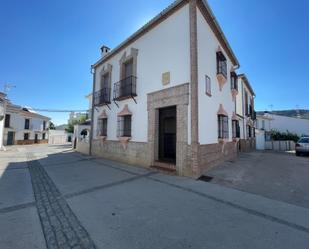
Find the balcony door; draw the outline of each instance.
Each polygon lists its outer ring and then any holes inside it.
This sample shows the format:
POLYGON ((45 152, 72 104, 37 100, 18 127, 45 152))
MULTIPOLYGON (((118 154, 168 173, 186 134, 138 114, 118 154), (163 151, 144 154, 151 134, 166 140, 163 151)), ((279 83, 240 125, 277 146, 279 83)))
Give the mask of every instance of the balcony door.
POLYGON ((124 63, 124 75, 123 84, 121 86, 121 96, 126 96, 131 94, 131 87, 132 81, 131 77, 133 74, 133 60, 129 60, 128 62, 124 63))

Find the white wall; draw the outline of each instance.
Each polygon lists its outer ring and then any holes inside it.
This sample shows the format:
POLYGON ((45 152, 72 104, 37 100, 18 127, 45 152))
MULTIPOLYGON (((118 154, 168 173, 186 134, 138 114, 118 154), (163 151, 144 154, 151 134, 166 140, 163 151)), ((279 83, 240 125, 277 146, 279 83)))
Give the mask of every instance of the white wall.
MULTIPOLYGON (((159 90, 190 82, 190 46, 189 23, 189 10, 188 5, 186 5, 133 43, 124 50, 119 53, 106 62, 112 65, 112 88, 114 83, 119 81, 119 71, 120 67, 119 62, 125 50, 129 56, 131 48, 138 49, 137 64, 137 96, 136 98, 137 104, 131 99, 118 102, 119 108, 112 102, 110 111, 107 107, 101 107, 94 111, 94 137, 97 133, 97 118, 105 108, 108 118, 108 127, 107 131, 108 135, 107 140, 117 140, 117 113, 121 111, 126 103, 133 114, 132 119, 132 141, 143 142, 147 142, 147 129, 148 123, 147 100, 147 94, 159 90), (162 85, 162 73, 170 71, 171 83, 165 86, 162 85)), ((100 87, 100 74, 103 64, 96 69, 96 92, 100 87)))
MULTIPOLYGON (((268 130, 273 130, 271 129, 277 130, 281 132, 287 132, 287 131, 298 134, 299 136, 304 135, 309 135, 309 120, 305 119, 294 118, 283 116, 271 114, 269 114, 271 118, 271 120, 269 123, 270 129, 268 130)), ((259 120, 261 119, 260 117, 259 120)))
POLYGON ((227 60, 227 66, 228 78, 221 92, 220 90, 218 81, 216 76, 217 72, 216 63, 216 53, 220 44, 208 24, 199 10, 198 9, 197 16, 198 46, 198 68, 199 76, 198 74, 199 88, 199 136, 200 144, 207 144, 218 143, 218 129, 217 112, 221 103, 229 116, 229 140, 232 141, 232 116, 235 109, 235 103, 233 100, 231 92, 230 73, 232 66, 231 62, 225 51, 221 48, 227 60), (208 75, 211 79, 211 88, 212 96, 210 97, 205 94, 205 75, 208 75))
POLYGON ((4 117, 3 118, 2 122, 1 120, 0 123, 0 150, 2 149, 3 143, 4 127, 4 122, 5 118, 4 120, 5 114, 5 103, 4 101, 0 101, 0 116, 4 117))

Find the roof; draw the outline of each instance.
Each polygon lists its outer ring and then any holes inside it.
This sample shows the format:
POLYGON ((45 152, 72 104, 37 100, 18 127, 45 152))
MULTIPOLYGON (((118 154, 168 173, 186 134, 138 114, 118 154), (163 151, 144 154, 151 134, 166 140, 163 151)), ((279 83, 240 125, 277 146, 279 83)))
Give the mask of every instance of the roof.
POLYGON ((50 120, 50 118, 37 113, 30 108, 28 107, 24 107, 17 105, 16 105, 9 103, 7 106, 6 112, 11 112, 18 113, 25 116, 35 118, 39 118, 45 120, 50 120))
POLYGON ((254 91, 246 75, 244 74, 240 74, 239 73, 238 78, 244 79, 243 80, 247 87, 250 91, 253 96, 256 96, 254 91))
MULTIPOLYGON (((167 18, 179 9, 188 3, 188 0, 177 0, 174 2, 142 27, 121 43, 113 49, 102 58, 97 61, 92 67, 93 68, 97 67, 108 60, 126 47, 128 46, 156 26, 161 22, 167 18)), ((226 38, 222 30, 208 4, 206 0, 197 0, 198 6, 214 33, 218 39, 234 65, 239 67, 239 63, 226 38)))

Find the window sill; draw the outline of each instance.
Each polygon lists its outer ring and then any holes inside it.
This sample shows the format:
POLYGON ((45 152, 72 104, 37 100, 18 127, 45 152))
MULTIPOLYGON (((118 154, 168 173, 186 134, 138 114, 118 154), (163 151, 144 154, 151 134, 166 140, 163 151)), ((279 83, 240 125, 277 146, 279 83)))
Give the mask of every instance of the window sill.
POLYGON ((206 95, 210 97, 212 97, 212 94, 211 93, 207 93, 206 91, 206 95))
POLYGON ((238 137, 234 137, 233 140, 233 142, 239 142, 240 138, 238 137))
POLYGON ((220 73, 217 73, 217 79, 219 83, 220 92, 221 90, 222 92, 222 89, 227 80, 227 78, 224 74, 220 73))
POLYGON ((132 137, 121 136, 123 137, 119 137, 119 140, 124 150, 126 150, 129 142, 130 141, 132 137))

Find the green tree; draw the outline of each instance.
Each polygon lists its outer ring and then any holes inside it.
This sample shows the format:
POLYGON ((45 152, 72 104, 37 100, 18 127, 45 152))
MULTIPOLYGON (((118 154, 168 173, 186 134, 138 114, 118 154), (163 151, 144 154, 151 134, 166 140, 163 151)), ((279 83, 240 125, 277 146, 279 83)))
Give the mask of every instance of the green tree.
POLYGON ((74 125, 80 124, 85 122, 87 118, 87 117, 88 116, 84 115, 82 116, 78 119, 74 119, 70 122, 68 123, 68 127, 66 128, 66 132, 71 133, 75 132, 74 131, 74 125))
POLYGON ((56 129, 54 123, 50 121, 49 126, 49 130, 55 130, 56 129))

